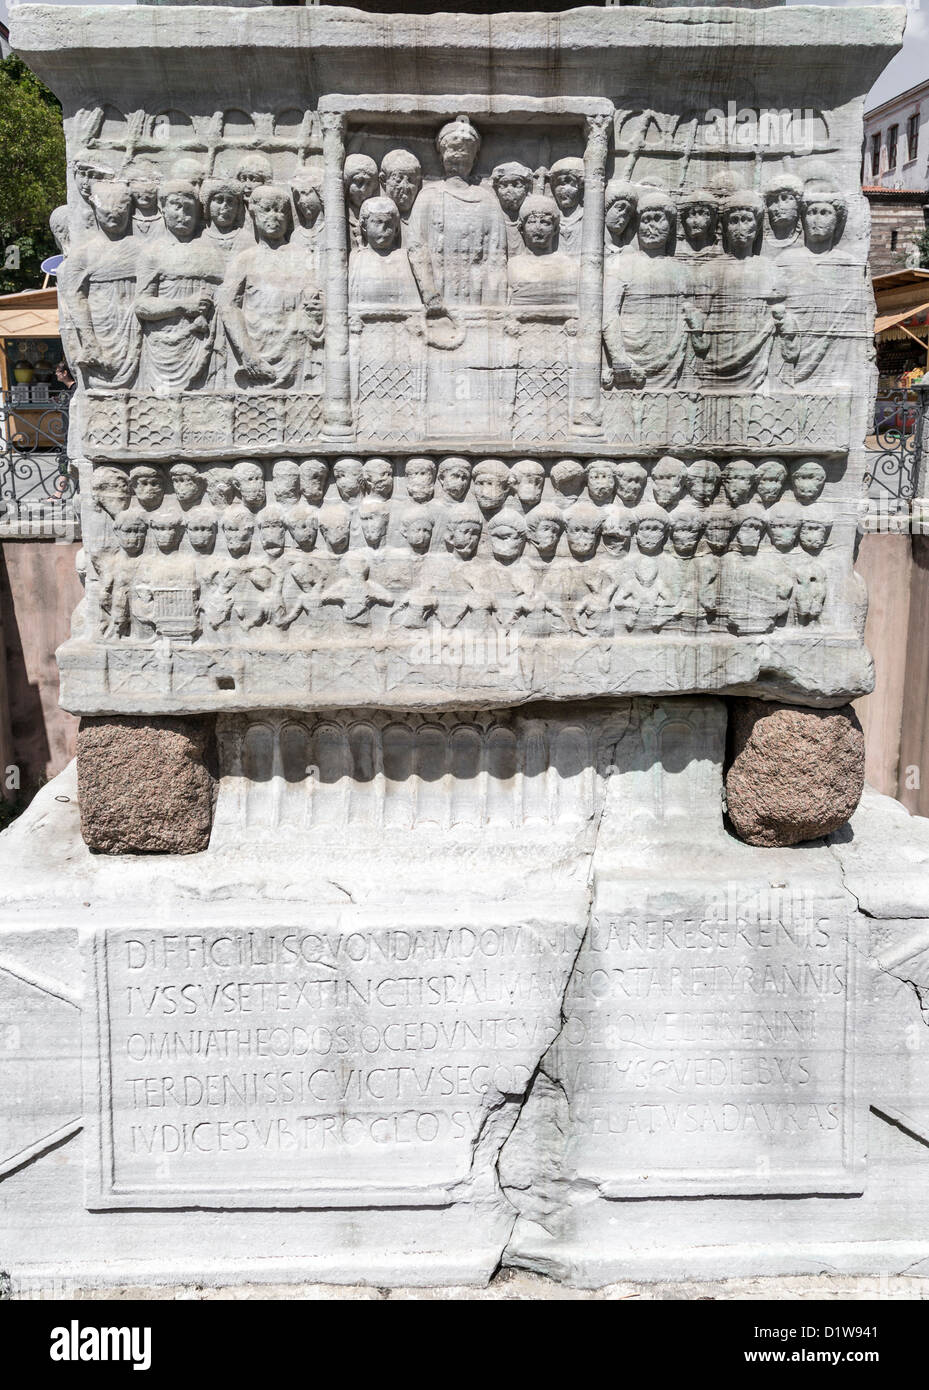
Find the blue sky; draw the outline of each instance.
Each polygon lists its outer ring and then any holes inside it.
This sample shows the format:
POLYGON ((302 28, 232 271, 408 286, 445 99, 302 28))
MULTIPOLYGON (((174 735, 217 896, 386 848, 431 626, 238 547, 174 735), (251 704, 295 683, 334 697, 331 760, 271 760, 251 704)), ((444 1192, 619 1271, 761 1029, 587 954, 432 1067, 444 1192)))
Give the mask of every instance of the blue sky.
MULTIPOLYGON (((878 80, 871 92, 868 105, 877 105, 929 77, 929 0, 907 0, 908 16, 904 47, 878 80)), ((5 20, 9 9, 16 0, 0 0, 0 14, 5 20)), ((825 0, 826 5, 837 6, 853 2, 852 0, 825 0)), ((95 0, 95 3, 120 3, 120 0, 95 0)), ((52 0, 56 3, 75 3, 77 0, 52 0)), ((454 9, 453 3, 449 3, 449 8, 454 9)))

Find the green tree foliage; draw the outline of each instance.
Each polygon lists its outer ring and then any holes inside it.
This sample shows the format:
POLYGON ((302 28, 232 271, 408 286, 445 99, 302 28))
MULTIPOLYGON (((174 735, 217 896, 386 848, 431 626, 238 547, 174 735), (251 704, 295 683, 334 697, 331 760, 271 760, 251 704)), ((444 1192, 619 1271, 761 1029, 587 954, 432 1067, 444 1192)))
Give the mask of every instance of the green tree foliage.
POLYGON ((5 248, 15 242, 20 246, 20 267, 17 271, 0 269, 0 292, 8 293, 42 284, 40 261, 57 252, 48 227, 49 214, 66 199, 65 150, 60 103, 18 57, 11 56, 0 62, 0 251, 0 268, 5 258, 5 248))

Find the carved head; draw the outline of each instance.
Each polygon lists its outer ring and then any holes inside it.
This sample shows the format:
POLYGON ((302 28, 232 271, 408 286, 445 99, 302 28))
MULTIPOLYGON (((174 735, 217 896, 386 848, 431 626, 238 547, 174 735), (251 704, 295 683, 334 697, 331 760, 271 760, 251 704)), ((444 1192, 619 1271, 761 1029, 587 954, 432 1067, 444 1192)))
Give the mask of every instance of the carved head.
POLYGON ((635 516, 637 549, 644 555, 653 555, 658 553, 663 549, 669 526, 668 515, 659 507, 648 504, 644 504, 636 510, 635 516))
POLYGON ((70 245, 70 220, 68 206, 64 204, 54 209, 49 217, 49 228, 61 254, 67 256, 70 245))
POLYGON ((701 250, 716 243, 719 215, 718 199, 710 189, 696 189, 683 197, 680 204, 680 225, 688 245, 694 250, 701 250))
POLYGON ((205 221, 221 233, 228 233, 237 227, 241 220, 244 198, 242 186, 233 179, 220 179, 214 178, 204 182, 201 188, 201 202, 205 221))
POLYGON ((721 471, 719 467, 712 459, 697 459, 687 469, 687 483, 688 489, 695 502, 703 506, 711 506, 720 487, 721 471))
POLYGON ((803 183, 797 176, 787 173, 782 173, 768 180, 764 185, 763 194, 769 225, 775 238, 784 239, 794 232, 798 224, 801 198, 803 193, 803 183))
POLYGON ((237 496, 236 484, 231 472, 227 467, 215 467, 208 470, 206 474, 206 489, 209 502, 217 509, 221 509, 232 504, 237 496))
POLYGON ((241 505, 234 505, 224 512, 221 523, 228 552, 234 559, 249 554, 255 527, 254 517, 241 505))
POLYGON ((362 469, 362 475, 363 487, 365 494, 379 497, 386 500, 392 496, 393 490, 393 468, 391 463, 387 458, 374 457, 366 460, 362 469))
POLYGON ((704 514, 695 507, 686 503, 671 512, 669 530, 672 547, 677 555, 683 558, 691 558, 695 553, 703 531, 704 514))
POLYGON ((756 493, 763 504, 768 507, 777 502, 783 494, 787 485, 788 473, 786 466, 778 459, 766 459, 759 464, 756 471, 756 493))
POLYGON ((734 515, 727 506, 720 504, 709 507, 704 516, 704 533, 707 545, 711 552, 721 556, 728 548, 735 523, 734 515))
POLYGON ((418 507, 405 509, 401 516, 400 523, 401 533, 409 546, 416 554, 423 554, 427 552, 430 546, 434 525, 434 521, 429 511, 418 507))
POLYGON ((236 168, 234 178, 240 186, 244 203, 247 208, 256 187, 271 183, 274 174, 270 160, 260 152, 254 151, 243 155, 236 168))
POLYGON ((185 509, 198 505, 202 499, 206 486, 206 479, 194 464, 179 462, 171 465, 169 472, 175 496, 181 508, 185 509))
POLYGON ((550 560, 556 552, 565 525, 563 514, 559 508, 550 503, 537 506, 526 516, 526 533, 529 541, 543 559, 550 560))
POLYGON ((560 226, 561 214, 557 204, 553 199, 538 195, 529 195, 522 203, 517 219, 520 232, 527 249, 534 254, 541 254, 552 250, 560 226))
POLYGON ((339 504, 334 503, 323 508, 319 514, 319 527, 332 553, 341 554, 347 550, 350 536, 351 514, 348 508, 339 504))
POLYGON ((461 114, 441 128, 435 143, 447 177, 456 176, 466 178, 470 175, 480 149, 481 137, 466 115, 461 114))
POLYGON ((635 217, 638 204, 639 188, 625 180, 615 179, 606 184, 605 203, 606 210, 605 223, 607 235, 614 245, 622 245, 635 217))
POLYGON ((231 471, 239 495, 246 507, 252 511, 256 511, 265 505, 267 498, 262 464, 254 461, 242 460, 234 465, 231 471))
POLYGON ((461 560, 471 560, 476 553, 482 532, 482 521, 479 516, 466 514, 462 515, 453 514, 448 523, 445 535, 445 546, 461 560))
POLYGON ((496 166, 491 173, 491 182, 501 206, 510 219, 515 219, 524 201, 531 191, 533 179, 532 171, 526 166, 517 162, 510 162, 496 166))
POLYGON ((73 166, 75 183, 79 196, 88 202, 95 185, 99 182, 115 178, 115 171, 95 153, 84 151, 75 158, 73 166))
POLYGON ((652 471, 652 491, 655 502, 665 508, 673 507, 685 493, 687 474, 686 467, 682 461, 672 456, 664 456, 656 463, 652 471))
POLYGON ((355 458, 343 458, 336 461, 333 467, 333 475, 340 497, 346 502, 357 498, 361 495, 363 465, 362 460, 355 458))
POLYGON ((398 243, 400 230, 400 212, 393 200, 385 196, 378 196, 365 199, 358 212, 358 222, 363 241, 375 251, 388 252, 398 243))
POLYGON ((586 486, 586 469, 574 459, 563 459, 554 465, 550 474, 552 485, 559 494, 567 498, 576 498, 580 496, 586 486))
POLYGON ((159 551, 166 554, 171 553, 178 548, 184 528, 184 521, 179 514, 172 512, 155 512, 149 522, 149 529, 154 537, 156 545, 159 551))
POLYGON ((300 490, 306 501, 312 505, 320 505, 327 489, 329 478, 329 466, 324 460, 315 458, 301 460, 299 467, 300 490))
POLYGON ((128 229, 132 207, 132 196, 127 185, 116 180, 96 183, 90 196, 90 201, 98 228, 112 240, 124 235, 128 229))
POLYGON ((830 250, 838 243, 844 231, 847 215, 847 204, 845 198, 829 184, 818 182, 805 185, 800 205, 800 212, 804 233, 805 244, 809 250, 820 253, 830 250))
POLYGON ((215 512, 204 507, 193 508, 188 514, 186 523, 187 537, 192 549, 197 553, 206 555, 212 553, 214 549, 218 526, 218 518, 215 512))
POLYGON ((758 503, 750 502, 736 509, 734 531, 732 542, 734 548, 744 554, 756 554, 767 530, 767 523, 764 511, 758 503))
POLYGON ((322 172, 303 167, 293 174, 290 181, 292 200, 297 219, 304 227, 313 227, 323 212, 322 187, 322 172))
POLYGON ((422 171, 420 162, 415 155, 405 149, 396 149, 385 154, 381 161, 379 180, 383 193, 394 202, 402 217, 406 217, 411 210, 422 184, 422 171))
POLYGON ((755 480, 755 467, 746 459, 735 459, 726 464, 721 475, 722 487, 730 507, 738 507, 748 502, 754 490, 755 480))
POLYGON ((568 157, 557 160, 549 169, 549 184, 553 198, 563 215, 568 215, 574 211, 583 200, 585 171, 583 159, 576 157, 568 157))
POLYGON ((732 191, 723 201, 721 215, 722 239, 724 251, 738 258, 744 258, 760 252, 763 235, 764 202, 760 194, 748 189, 732 191))
POLYGON ((285 511, 285 524, 295 544, 300 550, 309 551, 314 547, 317 537, 319 521, 318 511, 301 502, 285 511))
POLYGON ((198 230, 200 223, 200 199, 198 190, 194 184, 186 180, 172 178, 163 183, 159 192, 159 202, 166 228, 180 241, 190 240, 198 230))
POLYGON ((591 558, 596 550, 602 524, 602 513, 598 508, 585 501, 579 501, 570 506, 564 513, 565 532, 570 553, 575 559, 582 560, 591 558))
POLYGON ((616 479, 612 462, 604 459, 595 459, 586 465, 586 478, 588 495, 593 502, 603 505, 611 503, 616 492, 616 479))
POLYGON ((462 501, 467 494, 470 486, 472 473, 472 465, 468 459, 456 456, 450 456, 441 461, 438 471, 438 483, 449 500, 456 501, 462 501))
POLYGON ((479 462, 473 470, 472 481, 475 499, 484 514, 488 515, 500 509, 505 502, 509 486, 509 472, 507 467, 500 459, 484 459, 479 462))
POLYGON ((142 464, 131 468, 129 478, 131 489, 139 506, 148 511, 152 511, 161 505, 167 490, 167 481, 161 469, 153 465, 142 464))
POLYGON ((131 499, 130 482, 122 469, 110 465, 94 468, 91 488, 93 499, 100 508, 113 518, 128 507, 131 499))
POLYGON ((831 520, 822 509, 815 509, 803 514, 800 523, 798 538, 800 547, 809 554, 819 554, 825 545, 831 530, 831 520))
POLYGON ((144 548, 148 524, 146 518, 136 513, 120 513, 114 521, 113 526, 114 535, 118 544, 125 554, 132 556, 137 556, 141 554, 144 548))
POLYGON ((359 515, 361 530, 367 545, 375 550, 383 544, 386 537, 390 516, 390 510, 388 504, 381 499, 372 497, 365 499, 359 510, 359 515))
POLYGON ((278 558, 283 554, 286 540, 286 532, 284 515, 281 509, 273 503, 263 509, 258 517, 257 524, 260 540, 265 553, 274 558, 278 558))
POLYGON ((492 555, 500 562, 506 564, 512 563, 522 555, 526 541, 526 523, 522 514, 511 507, 506 507, 489 520, 487 527, 492 555))
POLYGON ((133 162, 126 179, 130 189, 134 208, 144 216, 151 217, 158 211, 159 174, 153 165, 144 161, 133 162))
POLYGON ((616 495, 625 506, 632 507, 637 506, 643 495, 648 475, 643 465, 634 460, 624 459, 617 462, 614 468, 616 484, 616 495))
POLYGON ((793 468, 791 476, 791 484, 794 494, 798 500, 804 503, 814 502, 821 496, 826 480, 826 469, 815 459, 807 459, 802 461, 793 468))
POLYGON ((298 463, 291 459, 277 459, 272 466, 272 477, 274 496, 277 502, 283 504, 292 504, 298 501, 300 496, 300 471, 298 463))
POLYGON ((541 463, 533 459, 520 459, 510 468, 509 481, 510 492, 514 494, 524 508, 536 507, 541 500, 544 486, 545 470, 541 463))
POLYGON ((788 552, 797 543, 802 517, 800 512, 789 507, 775 505, 768 514, 767 523, 768 533, 773 547, 780 552, 788 552))
POLYGON ((283 186, 268 183, 256 186, 248 200, 248 208, 259 240, 272 244, 278 244, 287 238, 291 230, 292 211, 288 190, 283 186))
POLYGON ((611 555, 622 556, 628 553, 635 528, 634 516, 624 507, 614 505, 604 509, 602 513, 601 536, 603 545, 611 555))
POLYGON ((664 190, 650 188, 641 194, 638 203, 637 238, 640 249, 651 255, 673 255, 676 241, 677 207, 672 195, 664 190))
POLYGON ((406 460, 404 473, 407 495, 414 501, 421 504, 433 499, 437 472, 436 465, 432 459, 424 457, 414 457, 406 460))
POLYGON ((346 156, 343 167, 343 185, 349 206, 357 213, 365 201, 378 195, 379 189, 378 168, 373 158, 364 154, 356 153, 346 156))

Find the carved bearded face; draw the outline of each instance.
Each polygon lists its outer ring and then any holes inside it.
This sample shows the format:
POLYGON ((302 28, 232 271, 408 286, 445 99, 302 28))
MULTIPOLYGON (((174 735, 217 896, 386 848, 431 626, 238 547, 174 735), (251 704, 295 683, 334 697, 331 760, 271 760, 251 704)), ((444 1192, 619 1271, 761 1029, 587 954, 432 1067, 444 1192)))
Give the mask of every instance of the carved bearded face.
POLYGON ((800 525, 799 520, 784 516, 772 516, 768 525, 769 534, 773 547, 780 552, 787 552, 793 547, 797 540, 800 525))
POLYGON ((816 520, 805 520, 800 524, 799 535, 799 541, 801 548, 811 554, 817 554, 824 548, 829 530, 827 524, 816 520))
POLYGON ((197 504, 201 499, 205 486, 205 480, 201 477, 196 469, 189 465, 179 465, 171 468, 170 473, 176 499, 183 509, 197 504))
POLYGON ((362 489, 362 472, 363 466, 360 460, 346 459, 337 462, 334 467, 333 474, 340 497, 345 501, 353 500, 359 497, 362 489))
POLYGON ((588 493, 592 501, 598 504, 606 504, 612 501, 616 486, 616 481, 612 465, 609 461, 601 460, 594 460, 587 466, 587 485, 588 493))
POLYGON ((328 482, 328 465, 321 460, 304 460, 299 466, 300 489, 303 496, 310 505, 319 505, 322 501, 328 482))
POLYGON ((270 243, 281 242, 287 234, 289 221, 287 206, 283 198, 260 195, 251 200, 250 207, 256 230, 260 237, 270 243))
POLYGON ((494 186, 500 204, 504 211, 511 219, 515 219, 531 188, 531 180, 522 175, 514 174, 501 176, 495 179, 494 186))
POLYGON ((253 510, 263 507, 266 501, 266 492, 262 467, 258 464, 242 462, 234 467, 233 472, 240 496, 245 505, 253 510))
POLYGON ((553 197, 563 215, 568 215, 574 211, 580 203, 583 190, 583 179, 579 174, 572 171, 564 170, 556 173, 551 177, 550 184, 553 197))
POLYGON ((815 460, 807 460, 799 465, 793 473, 792 481, 794 493, 798 500, 807 503, 817 500, 823 490, 826 477, 825 469, 815 460))
POLYGON ((404 537, 410 547, 415 553, 422 554, 428 551, 431 542, 433 527, 433 522, 427 511, 405 519, 402 529, 404 537))
POLYGON ((622 461, 615 467, 616 489, 616 494, 625 506, 631 507, 637 505, 643 493, 647 477, 646 470, 638 463, 631 461, 622 461))
POLYGON ((369 547, 376 549, 380 547, 385 539, 389 520, 389 510, 384 508, 362 510, 360 516, 360 524, 362 533, 366 543, 369 547))
POLYGON ((210 196, 207 208, 208 219, 213 227, 221 233, 227 233, 235 228, 239 218, 242 197, 227 189, 219 189, 210 196))
POLYGON ((710 460, 697 460, 690 467, 688 474, 688 488, 691 495, 696 502, 704 506, 711 505, 717 494, 720 484, 720 470, 717 464, 710 460))
POLYGON ((484 467, 474 471, 473 486, 475 497, 482 510, 488 513, 498 510, 504 503, 507 491, 508 476, 505 468, 502 464, 497 467, 484 467))
POLYGON ((415 502, 424 503, 429 501, 433 498, 436 478, 436 466, 431 460, 424 458, 408 459, 405 470, 406 489, 409 497, 415 502))
POLYGON ((519 558, 523 551, 525 543, 525 532, 507 519, 491 526, 490 531, 490 542, 492 553, 497 560, 503 563, 510 563, 519 558))
POLYGON ((681 557, 688 558, 694 556, 702 531, 702 522, 698 515, 690 516, 673 518, 669 533, 674 551, 681 557))
POLYGON ((129 482, 125 475, 118 470, 109 468, 95 470, 92 487, 92 494, 98 505, 112 517, 129 506, 131 496, 129 482))
POLYGON ((462 519, 452 520, 446 535, 446 544, 449 549, 462 560, 469 560, 473 558, 477 550, 481 532, 481 524, 475 519, 462 519))
POLYGON ((296 462, 289 460, 279 460, 273 465, 272 476, 274 487, 274 494, 277 501, 286 504, 295 503, 300 495, 300 477, 299 468, 296 462))
POLYGON ((748 518, 738 525, 735 538, 738 549, 745 554, 754 554, 758 551, 765 529, 764 523, 760 519, 754 518, 748 518))
POLYGON ((748 501, 753 492, 755 479, 755 469, 749 462, 736 460, 726 466, 722 473, 722 486, 730 505, 734 507, 739 506, 748 501))
POLYGON ((768 460, 758 466, 756 484, 756 493, 765 506, 770 506, 781 498, 787 484, 787 468, 777 460, 768 460))
POLYGON ((710 550, 717 554, 722 554, 728 547, 732 531, 732 520, 730 515, 718 513, 717 515, 708 514, 705 525, 705 537, 710 550))
POLYGON ((668 507, 679 501, 684 492, 686 472, 683 462, 670 457, 659 460, 652 473, 652 488, 655 501, 661 506, 668 507))
POLYGON ((150 529, 154 537, 158 550, 164 553, 172 553, 179 544, 182 527, 181 521, 176 518, 155 516, 150 523, 150 529))
POLYGON ((411 167, 391 170, 382 176, 383 191, 395 204, 400 214, 405 217, 410 213, 421 186, 421 174, 411 167))
POLYGON ((393 470, 389 461, 381 458, 374 458, 366 461, 362 470, 364 490, 367 494, 379 497, 386 500, 392 496, 393 488, 393 470))
POLYGON ((278 558, 283 554, 285 543, 285 526, 282 518, 271 516, 265 516, 260 519, 258 527, 260 537, 263 548, 267 554, 273 558, 278 558))
POLYGON ((599 520, 582 514, 566 517, 565 528, 569 550, 575 559, 586 559, 592 557, 596 550, 599 534, 599 520))
POLYGON ((667 211, 661 208, 647 208, 640 213, 638 225, 638 239, 640 247, 644 250, 663 250, 666 246, 670 237, 672 225, 670 216, 667 211))
POLYGON ((462 121, 460 130, 451 130, 443 137, 439 151, 445 172, 447 177, 468 178, 476 160, 479 146, 474 135, 462 121))
POLYGON ((562 533, 563 525, 559 517, 552 515, 531 519, 527 529, 530 542, 543 559, 549 559, 553 557, 557 548, 562 533))
POLYGON ((222 525, 227 548, 230 555, 235 558, 243 556, 249 552, 254 531, 254 522, 247 513, 231 511, 227 513, 223 520, 222 525))
POLYGON ((314 511, 294 511, 287 519, 287 526, 296 546, 302 550, 311 550, 315 544, 318 530, 318 516, 314 511))
POLYGON ((799 195, 790 189, 783 189, 770 194, 765 198, 769 222, 772 230, 777 237, 786 237, 795 230, 799 216, 799 195))
POLYGON ((132 490, 140 506, 147 510, 153 510, 160 506, 164 498, 166 490, 166 479, 155 469, 144 468, 133 473, 132 480, 132 490))
POLYGON ((604 515, 601 533, 602 542, 607 551, 614 556, 623 556, 629 551, 635 523, 629 513, 620 508, 610 508, 604 515))
POLYGON ((163 200, 162 211, 166 227, 178 239, 189 239, 195 232, 198 221, 198 204, 195 195, 183 192, 171 192, 163 200))
POLYGON ((758 230, 757 214, 750 208, 736 208, 726 212, 726 227, 730 249, 736 254, 749 254, 754 244, 758 230))
POLYGON ((114 526, 114 532, 118 543, 125 554, 133 557, 140 555, 144 547, 147 529, 146 523, 140 518, 119 519, 114 526))
POLYGON ((236 182, 241 186, 243 199, 247 206, 256 187, 271 181, 271 172, 261 164, 245 160, 239 168, 236 174, 236 182))
POLYGON ((399 213, 394 205, 390 208, 370 208, 364 213, 363 227, 365 239, 370 247, 378 251, 388 251, 394 246, 399 228, 399 213))
POLYGON ((334 553, 342 553, 348 548, 350 533, 350 513, 344 509, 331 509, 323 512, 320 517, 320 528, 327 543, 334 553))

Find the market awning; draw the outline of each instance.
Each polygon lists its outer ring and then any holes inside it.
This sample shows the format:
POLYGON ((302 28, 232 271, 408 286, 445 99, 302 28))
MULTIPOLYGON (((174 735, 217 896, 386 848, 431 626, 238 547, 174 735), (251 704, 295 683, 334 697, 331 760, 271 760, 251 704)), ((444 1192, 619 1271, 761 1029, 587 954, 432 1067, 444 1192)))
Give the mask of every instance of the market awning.
POLYGON ((16 294, 0 296, 0 338, 58 337, 59 333, 57 288, 27 290, 16 294))
POLYGON ((910 325, 908 320, 929 314, 929 301, 926 302, 909 308, 878 316, 875 321, 875 334, 878 335, 904 324, 914 329, 918 327, 925 329, 929 324, 929 319, 922 323, 910 325))

